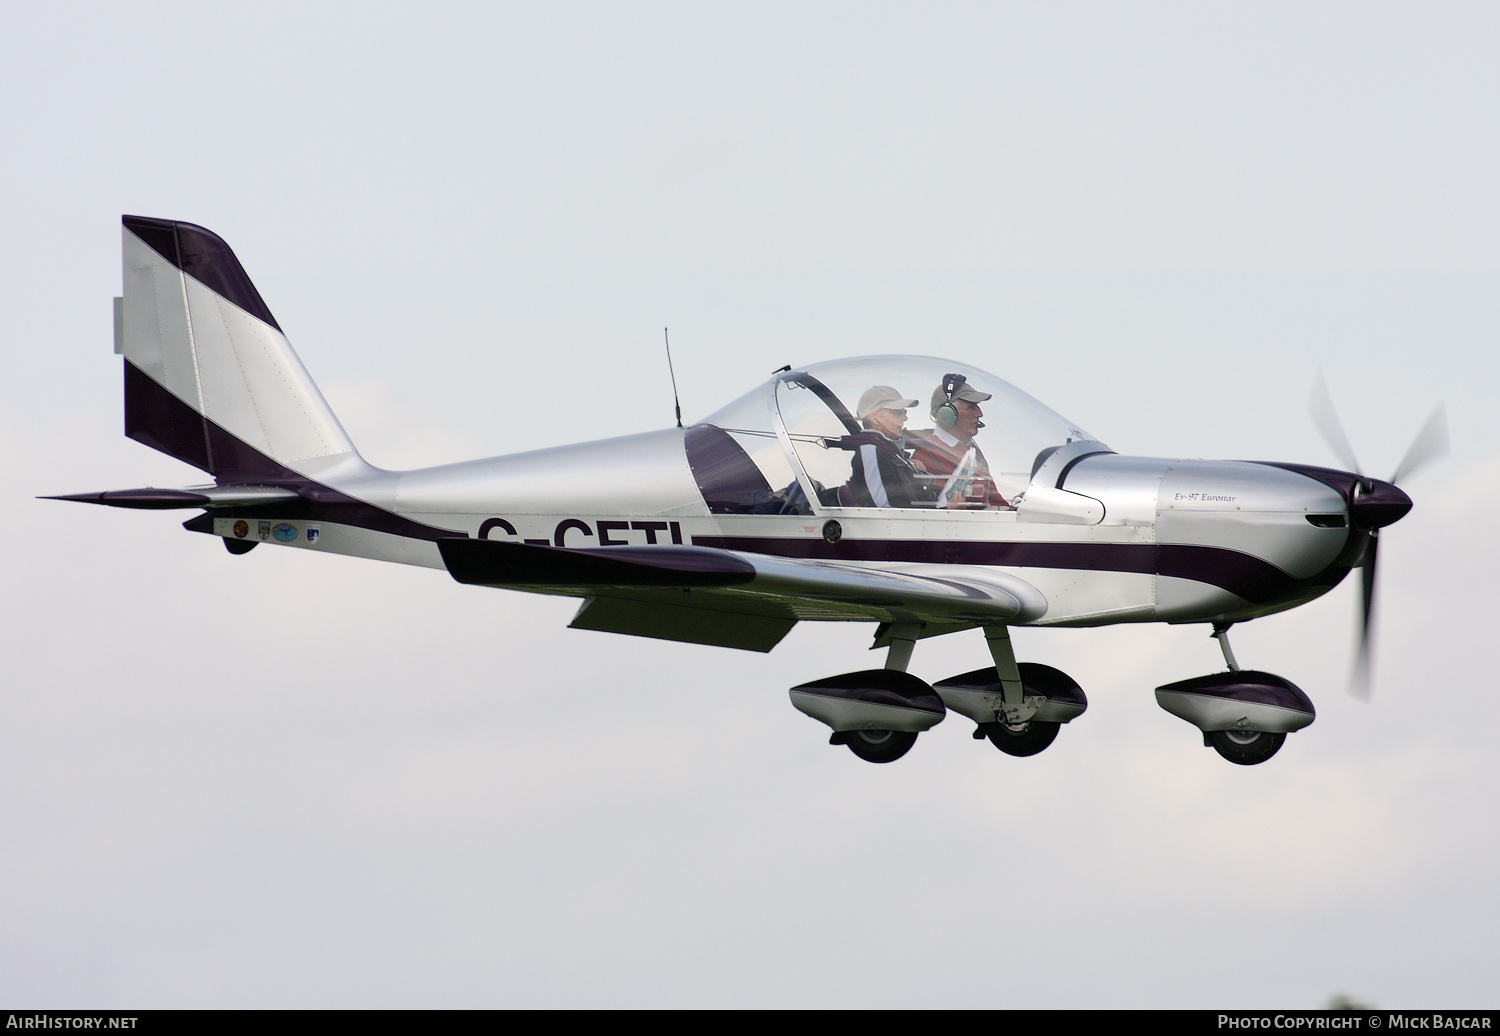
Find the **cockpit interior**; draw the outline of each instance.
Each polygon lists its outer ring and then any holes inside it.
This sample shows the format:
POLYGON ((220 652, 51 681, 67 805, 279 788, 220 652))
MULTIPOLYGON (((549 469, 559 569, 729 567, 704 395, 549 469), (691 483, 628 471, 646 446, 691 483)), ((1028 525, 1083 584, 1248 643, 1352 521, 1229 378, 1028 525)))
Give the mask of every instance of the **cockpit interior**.
POLYGON ((837 508, 894 508, 906 510, 1013 511, 1039 465, 1055 448, 1094 438, 1011 384, 965 364, 933 358, 899 356, 858 358, 778 371, 768 382, 687 429, 685 453, 709 510, 717 514, 809 515, 837 508))

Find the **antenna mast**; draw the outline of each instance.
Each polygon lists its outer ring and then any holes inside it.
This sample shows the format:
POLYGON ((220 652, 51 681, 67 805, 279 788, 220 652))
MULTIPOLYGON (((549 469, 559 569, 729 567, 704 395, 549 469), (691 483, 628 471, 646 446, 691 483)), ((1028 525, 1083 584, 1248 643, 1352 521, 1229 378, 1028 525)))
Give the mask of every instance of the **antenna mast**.
POLYGON ((673 388, 677 428, 682 428, 680 403, 670 353, 670 346, 668 329, 664 327, 664 340, 671 379, 673 388))

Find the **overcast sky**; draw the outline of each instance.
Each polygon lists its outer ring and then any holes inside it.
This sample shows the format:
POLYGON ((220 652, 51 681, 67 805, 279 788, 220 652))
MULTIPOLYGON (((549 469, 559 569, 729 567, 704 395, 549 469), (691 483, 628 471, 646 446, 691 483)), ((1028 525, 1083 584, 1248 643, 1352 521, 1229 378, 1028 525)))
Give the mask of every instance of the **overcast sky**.
MULTIPOLYGON (((1489 4, 555 3, 19 5, 0 34, 0 344, 12 372, 0 385, 4 683, 0 718, 0 1003, 42 1006, 1319 1006, 1338 993, 1386 1007, 1494 1007, 1500 840, 1492 638, 1497 623, 1500 276, 1500 10, 1489 4), (121 437, 120 369, 111 352, 122 212, 193 221, 228 239, 362 452, 388 468, 435 463, 663 427, 673 419, 660 331, 670 324, 685 417, 704 416, 786 365, 893 351, 950 357, 992 370, 1127 453, 1337 463, 1305 414, 1309 387, 1322 369, 1365 469, 1388 476, 1431 407, 1447 402, 1454 453, 1410 481, 1415 511, 1383 535, 1378 685, 1370 706, 1345 695, 1357 590, 1234 629, 1238 658, 1307 689, 1320 716, 1262 767, 1231 767, 1153 702, 1152 687, 1222 666, 1204 627, 1017 631, 1019 654, 1074 674, 1092 706, 1037 758, 1005 758, 951 717, 892 766, 863 765, 787 702, 791 684, 876 664, 866 625, 802 624, 769 656, 568 630, 570 602, 459 586, 443 573, 269 548, 237 559, 169 514, 36 502, 36 494, 195 483, 199 473, 121 437)), ((933 681, 986 662, 973 632, 919 644, 912 671, 933 681)))

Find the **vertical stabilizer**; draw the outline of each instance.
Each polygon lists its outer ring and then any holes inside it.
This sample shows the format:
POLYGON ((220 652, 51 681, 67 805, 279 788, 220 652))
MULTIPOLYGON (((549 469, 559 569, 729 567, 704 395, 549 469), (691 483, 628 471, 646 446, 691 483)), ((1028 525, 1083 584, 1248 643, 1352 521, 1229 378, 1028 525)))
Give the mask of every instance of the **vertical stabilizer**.
POLYGON ((126 435, 213 474, 220 481, 273 477, 288 468, 304 473, 311 462, 356 455, 352 445, 229 246, 211 231, 188 223, 127 215, 123 217, 123 299, 117 309, 117 350, 124 353, 126 435))

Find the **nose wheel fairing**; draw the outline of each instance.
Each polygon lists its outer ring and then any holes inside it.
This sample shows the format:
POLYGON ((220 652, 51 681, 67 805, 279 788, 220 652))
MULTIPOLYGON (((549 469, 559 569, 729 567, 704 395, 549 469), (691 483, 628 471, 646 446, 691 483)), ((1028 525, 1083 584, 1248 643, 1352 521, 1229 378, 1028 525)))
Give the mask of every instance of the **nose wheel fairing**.
POLYGON ((1206 732, 1232 730, 1289 733, 1310 725, 1315 720, 1315 708, 1305 693, 1285 678, 1269 673, 1252 670, 1239 670, 1193 678, 1158 687, 1155 692, 1158 703, 1165 710, 1206 732))
POLYGON ((1305 692, 1284 678, 1267 672, 1238 669, 1227 643, 1227 627, 1215 629, 1232 671, 1179 681, 1156 688, 1157 703, 1166 711, 1198 727, 1203 733, 1205 746, 1214 748, 1224 759, 1239 765, 1255 765, 1270 759, 1284 743, 1286 734, 1309 726, 1315 718, 1315 708, 1305 692))

